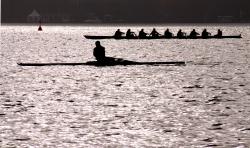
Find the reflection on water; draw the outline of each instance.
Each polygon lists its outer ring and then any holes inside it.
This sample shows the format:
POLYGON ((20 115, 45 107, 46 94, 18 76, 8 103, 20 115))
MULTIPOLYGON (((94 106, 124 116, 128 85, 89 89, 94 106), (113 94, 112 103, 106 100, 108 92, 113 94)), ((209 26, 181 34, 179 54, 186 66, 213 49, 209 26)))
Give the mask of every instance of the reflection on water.
MULTIPOLYGON (((250 87, 249 60, 250 54, 249 50, 250 26, 166 26, 155 27, 162 34, 167 27, 175 33, 181 28, 188 33, 194 28, 200 32, 205 27, 211 32, 215 34, 219 27, 228 35, 242 34, 243 39, 179 40, 102 40, 102 45, 106 47, 106 55, 133 61, 145 62, 150 61, 187 61, 186 66, 153 66, 141 65, 104 67, 82 66, 22 67, 17 65, 18 62, 52 62, 57 63, 93 61, 92 51, 95 40, 87 40, 82 37, 86 34, 93 35, 110 35, 119 27, 61 26, 43 26, 43 32, 37 32, 37 26, 1 26, 1 44, 0 101, 0 147, 37 147, 143 147, 250 147, 250 133, 250 87)), ((142 26, 123 26, 119 29, 125 31, 129 28, 136 32, 140 30, 142 26)), ((144 30, 148 32, 155 26, 144 26, 144 30)))

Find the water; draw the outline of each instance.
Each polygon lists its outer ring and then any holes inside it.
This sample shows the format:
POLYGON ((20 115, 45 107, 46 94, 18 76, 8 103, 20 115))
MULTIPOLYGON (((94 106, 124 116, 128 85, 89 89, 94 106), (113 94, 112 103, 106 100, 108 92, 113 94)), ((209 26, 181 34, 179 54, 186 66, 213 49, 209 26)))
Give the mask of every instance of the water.
POLYGON ((236 147, 241 148, 250 147, 250 42, 250 25, 196 25, 123 26, 43 26, 43 31, 38 33, 37 26, 17 26, 5 25, 1 27, 0 80, 0 147, 188 147, 236 147), (175 34, 179 28, 188 33, 194 28, 200 32, 205 27, 214 34, 220 27, 226 35, 242 34, 243 39, 173 40, 102 40, 101 44, 106 47, 106 55, 131 60, 144 62, 161 61, 187 61, 187 66, 117 66, 109 67, 75 66, 27 67, 18 66, 16 62, 84 62, 94 60, 92 53, 95 41, 85 39, 82 35, 111 35, 118 27, 123 31, 130 28, 137 33, 142 27, 148 32, 154 27, 162 33, 168 26, 175 34))

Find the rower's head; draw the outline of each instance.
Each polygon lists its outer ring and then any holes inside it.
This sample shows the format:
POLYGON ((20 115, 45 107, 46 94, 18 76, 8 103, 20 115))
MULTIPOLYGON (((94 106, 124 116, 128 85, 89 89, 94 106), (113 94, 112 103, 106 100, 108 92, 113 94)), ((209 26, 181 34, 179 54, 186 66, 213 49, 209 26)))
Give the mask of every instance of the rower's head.
POLYGON ((96 46, 100 46, 100 44, 101 46, 100 41, 97 41, 95 42, 96 46))

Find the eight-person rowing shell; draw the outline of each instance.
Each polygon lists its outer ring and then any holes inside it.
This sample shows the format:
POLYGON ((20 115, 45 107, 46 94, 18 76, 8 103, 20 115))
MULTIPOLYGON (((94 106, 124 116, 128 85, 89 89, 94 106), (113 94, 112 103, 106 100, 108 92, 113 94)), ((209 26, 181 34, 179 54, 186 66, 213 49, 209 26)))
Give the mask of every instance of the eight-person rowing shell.
MULTIPOLYGON (((128 29, 126 33, 126 38, 129 39, 137 37, 142 39, 145 38, 149 37, 156 38, 160 37, 162 35, 159 32, 158 33, 154 27, 152 31, 150 34, 144 32, 144 29, 141 29, 140 33, 139 31, 139 36, 136 35, 135 32, 132 32, 131 29, 128 29)), ((185 32, 181 32, 183 31, 180 29, 177 34, 177 38, 184 38, 189 37, 189 38, 193 39, 197 38, 200 34, 194 29, 191 31, 189 36, 187 36, 185 32)), ((167 38, 172 38, 174 37, 173 33, 168 30, 170 29, 168 29, 164 32, 164 36, 167 38)), ((115 33, 114 37, 118 39, 121 38, 124 33, 125 32, 121 32, 119 28, 115 33)), ((204 29, 201 36, 203 38, 207 38, 211 36, 211 33, 204 29)), ((218 31, 218 33, 214 36, 217 37, 222 37, 222 32, 219 28, 218 31)))
POLYGON ((118 39, 165 39, 200 39, 219 38, 242 38, 241 35, 237 35, 225 36, 224 37, 222 32, 219 28, 217 34, 213 35, 205 29, 204 28, 201 34, 201 35, 194 29, 191 31, 189 35, 188 35, 180 29, 179 30, 176 35, 176 36, 168 29, 167 28, 163 35, 161 35, 154 27, 153 30, 152 29, 151 33, 146 33, 143 28, 140 30, 138 35, 130 29, 127 30, 126 34, 118 29, 117 30, 113 36, 93 36, 85 35, 86 38, 91 39, 113 39, 111 38, 118 39), (124 33, 125 35, 125 36, 123 35, 124 33))

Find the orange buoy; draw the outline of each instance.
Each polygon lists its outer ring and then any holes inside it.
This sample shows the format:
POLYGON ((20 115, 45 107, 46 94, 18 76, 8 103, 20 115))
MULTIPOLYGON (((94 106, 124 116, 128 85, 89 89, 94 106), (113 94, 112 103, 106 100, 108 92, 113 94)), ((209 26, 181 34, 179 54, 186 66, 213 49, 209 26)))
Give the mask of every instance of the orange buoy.
POLYGON ((39 24, 38 31, 42 31, 41 23, 41 19, 39 22, 39 24))
POLYGON ((38 31, 42 31, 42 29, 41 24, 38 29, 38 31))

